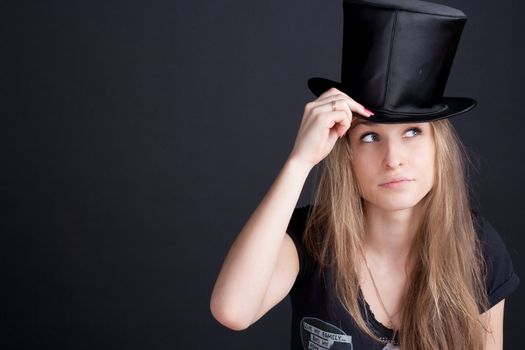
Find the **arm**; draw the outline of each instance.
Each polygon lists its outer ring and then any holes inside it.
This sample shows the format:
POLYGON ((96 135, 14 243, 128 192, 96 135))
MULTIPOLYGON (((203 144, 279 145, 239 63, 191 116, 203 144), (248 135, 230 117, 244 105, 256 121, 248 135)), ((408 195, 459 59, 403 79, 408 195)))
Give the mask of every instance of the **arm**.
POLYGON ((486 312, 482 314, 482 320, 489 330, 486 334, 485 339, 485 350, 503 350, 503 331, 504 309, 504 305, 505 299, 503 299, 486 312))
POLYGON ((297 254, 291 250, 294 249, 291 239, 285 240, 285 232, 307 177, 311 168, 293 159, 289 159, 263 199, 246 223, 232 245, 224 261, 212 292, 210 303, 210 308, 213 315, 220 323, 231 329, 240 330, 247 328, 267 311, 261 308, 269 309, 286 296, 294 282, 299 270, 297 254), (267 289, 272 295, 271 300, 266 299, 267 289))
POLYGON ((296 249, 291 239, 285 232, 307 177, 311 169, 329 154, 338 139, 342 137, 351 125, 352 110, 365 116, 370 115, 364 107, 336 88, 332 88, 321 94, 316 100, 306 104, 302 120, 293 149, 283 168, 263 199, 244 226, 228 252, 212 292, 210 307, 213 316, 222 324, 234 330, 241 330, 248 327, 287 295, 293 285, 299 271, 299 260, 296 249))

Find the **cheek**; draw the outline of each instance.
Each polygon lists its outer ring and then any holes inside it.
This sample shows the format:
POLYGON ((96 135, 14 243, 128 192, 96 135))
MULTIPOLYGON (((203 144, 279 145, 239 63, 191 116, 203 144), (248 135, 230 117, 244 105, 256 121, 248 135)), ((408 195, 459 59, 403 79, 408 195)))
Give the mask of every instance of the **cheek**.
POLYGON ((435 179, 434 180, 435 166, 435 148, 433 142, 425 145, 418 150, 418 159, 420 159, 418 170, 419 170, 420 176, 424 182, 426 186, 431 188, 433 186, 435 179))
POLYGON ((354 156, 351 161, 352 167, 355 175, 355 179, 357 183, 361 190, 366 193, 368 188, 373 185, 373 180, 377 175, 375 172, 374 166, 371 165, 375 163, 375 157, 371 154, 365 154, 365 152, 361 152, 358 156, 354 156))

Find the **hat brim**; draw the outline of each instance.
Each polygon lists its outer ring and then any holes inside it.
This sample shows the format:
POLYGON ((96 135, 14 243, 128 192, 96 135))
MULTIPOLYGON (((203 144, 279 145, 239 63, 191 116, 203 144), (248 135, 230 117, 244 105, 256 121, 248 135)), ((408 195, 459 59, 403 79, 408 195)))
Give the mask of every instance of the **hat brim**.
MULTIPOLYGON (((380 111, 370 106, 364 106, 375 114, 367 118, 356 113, 356 117, 364 118, 370 122, 383 123, 397 123, 424 122, 441 119, 448 118, 462 114, 474 108, 478 104, 474 99, 466 97, 442 97, 440 103, 447 107, 439 112, 430 113, 404 114, 400 113, 380 111)), ((332 87, 334 87, 351 96, 346 86, 339 82, 324 78, 317 77, 308 79, 308 86, 315 96, 319 96, 332 87)))

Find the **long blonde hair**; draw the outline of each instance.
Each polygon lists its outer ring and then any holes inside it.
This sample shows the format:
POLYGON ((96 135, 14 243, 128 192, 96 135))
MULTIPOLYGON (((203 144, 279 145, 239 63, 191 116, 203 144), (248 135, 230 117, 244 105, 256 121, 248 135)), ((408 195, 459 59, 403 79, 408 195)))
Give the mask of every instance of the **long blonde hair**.
MULTIPOLYGON (((476 234, 469 203, 466 174, 466 159, 463 147, 451 123, 445 119, 430 122, 436 148, 434 185, 430 192, 421 201, 425 209, 420 228, 410 250, 416 262, 410 277, 403 301, 399 338, 401 347, 406 350, 464 350, 480 350, 484 348, 485 330, 479 311, 488 309, 489 304, 484 281, 486 270, 480 244, 476 234)), ((368 326, 360 311, 358 274, 359 252, 363 247, 365 228, 363 203, 351 164, 351 149, 349 143, 340 141, 321 164, 321 174, 314 193, 313 206, 307 221, 304 243, 323 271, 329 266, 333 266, 336 293, 341 304, 362 330, 375 339, 380 339, 368 326)))

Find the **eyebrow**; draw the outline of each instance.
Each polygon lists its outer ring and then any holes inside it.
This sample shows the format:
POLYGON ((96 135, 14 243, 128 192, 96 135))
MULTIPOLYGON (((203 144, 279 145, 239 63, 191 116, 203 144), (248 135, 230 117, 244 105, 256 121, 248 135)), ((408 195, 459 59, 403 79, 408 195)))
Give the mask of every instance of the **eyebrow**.
POLYGON ((371 122, 370 122, 361 118, 358 118, 354 124, 350 127, 350 130, 352 130, 357 126, 361 124, 367 125, 368 126, 373 126, 376 124, 371 122))

